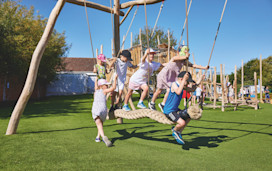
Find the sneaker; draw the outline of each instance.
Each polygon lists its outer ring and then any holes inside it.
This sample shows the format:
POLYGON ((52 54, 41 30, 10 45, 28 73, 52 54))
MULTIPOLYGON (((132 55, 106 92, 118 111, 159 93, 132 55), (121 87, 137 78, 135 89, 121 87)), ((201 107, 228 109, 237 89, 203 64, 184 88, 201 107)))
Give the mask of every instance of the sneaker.
POLYGON ((139 103, 137 105, 138 108, 145 109, 146 107, 143 102, 139 103))
POLYGON ((98 137, 96 137, 95 142, 101 142, 100 138, 98 137))
POLYGON ((124 105, 122 109, 125 111, 131 111, 131 110, 128 105, 124 105))
POLYGON ((184 145, 185 143, 182 138, 181 134, 180 133, 176 131, 172 128, 172 132, 173 131, 172 135, 176 140, 178 143, 184 145))
POLYGON ((154 110, 156 110, 155 103, 152 104, 150 101, 148 104, 149 109, 154 110))
POLYGON ((158 105, 161 111, 163 112, 164 105, 161 104, 163 103, 159 103, 158 105))
POLYGON ((111 147, 112 145, 111 141, 109 140, 107 136, 104 136, 103 139, 104 144, 105 143, 107 147, 111 147))

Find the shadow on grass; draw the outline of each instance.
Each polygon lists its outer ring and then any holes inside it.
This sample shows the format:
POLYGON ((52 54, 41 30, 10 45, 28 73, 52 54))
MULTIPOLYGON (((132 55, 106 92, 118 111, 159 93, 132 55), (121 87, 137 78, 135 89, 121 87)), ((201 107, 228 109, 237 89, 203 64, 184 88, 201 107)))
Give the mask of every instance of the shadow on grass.
MULTIPOLYGON (((145 132, 137 132, 138 130, 151 127, 154 127, 154 125, 146 125, 148 126, 129 128, 131 129, 135 129, 130 133, 125 129, 117 130, 114 132, 118 132, 121 136, 122 137, 117 137, 112 139, 112 143, 116 142, 118 140, 125 140, 136 137, 141 139, 154 141, 165 142, 179 145, 176 141, 172 136, 173 135, 167 135, 166 134, 167 138, 157 138, 154 136, 147 136, 147 134, 150 134, 159 132, 163 132, 165 131, 170 132, 170 130, 169 129, 157 130, 153 130, 145 132)), ((190 150, 191 148, 196 149, 200 149, 200 147, 206 147, 211 148, 218 147, 220 142, 221 143, 229 140, 228 136, 224 135, 220 135, 216 136, 205 136, 194 138, 187 142, 186 140, 186 144, 182 146, 182 149, 186 150, 190 150)), ((199 132, 192 132, 188 134, 182 134, 185 135, 192 136, 196 134, 199 134, 199 132)))

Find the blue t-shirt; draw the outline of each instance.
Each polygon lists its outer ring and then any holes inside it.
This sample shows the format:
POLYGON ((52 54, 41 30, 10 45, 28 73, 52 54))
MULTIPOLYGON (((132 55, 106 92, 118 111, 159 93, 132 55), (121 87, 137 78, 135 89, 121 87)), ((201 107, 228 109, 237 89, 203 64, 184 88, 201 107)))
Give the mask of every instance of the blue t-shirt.
MULTIPOLYGON (((182 98, 183 93, 183 89, 182 92, 180 95, 178 95, 174 92, 171 92, 171 89, 172 85, 171 83, 170 91, 165 105, 163 109, 164 113, 165 114, 169 114, 173 112, 178 111, 179 109, 178 107, 182 98)), ((179 84, 176 82, 175 82, 177 85, 179 88, 179 84)))

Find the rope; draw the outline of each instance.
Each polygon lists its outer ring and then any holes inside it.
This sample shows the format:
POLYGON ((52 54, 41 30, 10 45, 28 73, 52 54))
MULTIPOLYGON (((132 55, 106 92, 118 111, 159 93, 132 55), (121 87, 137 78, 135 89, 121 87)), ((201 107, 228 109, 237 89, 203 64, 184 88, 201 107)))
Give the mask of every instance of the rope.
POLYGON ((152 39, 156 26, 161 13, 163 7, 164 1, 165 0, 163 0, 161 5, 160 8, 156 21, 151 34, 150 39, 152 39))
POLYGON ((227 5, 227 0, 225 0, 224 8, 223 9, 219 23, 216 34, 213 45, 211 53, 209 58, 208 65, 208 67, 213 53, 213 52, 216 40, 217 40, 217 36, 220 28, 221 22, 225 11, 226 3, 227 5))
MULTIPOLYGON (((149 49, 149 41, 148 28, 147 15, 146 4, 146 0, 144 0, 145 15, 146 27, 146 32, 147 46, 149 49)), ((150 100, 150 95, 149 91, 150 83, 150 76, 149 72, 150 74, 149 60, 148 58, 148 103, 150 100)))
POLYGON ((171 121, 161 112, 148 109, 140 109, 128 112, 121 109, 118 109, 114 111, 114 114, 116 118, 132 119, 133 120, 142 118, 147 117, 160 123, 167 124, 175 124, 171 121))
MULTIPOLYGON (((184 22, 184 23, 181 35, 178 45, 178 48, 180 46, 183 35, 185 28, 186 23, 187 21, 187 17, 184 22)), ((189 15, 190 7, 191 9, 192 0, 191 0, 189 6, 188 10, 187 15, 189 15)))
MULTIPOLYGON (((186 14, 186 25, 187 39, 187 45, 189 51, 189 44, 188 29, 188 19, 187 4, 187 0, 185 0, 186 14)), ((185 90, 187 90, 186 93, 186 104, 185 109, 187 109, 187 107, 188 101, 187 103, 188 95, 187 97, 188 93, 188 89, 185 90)), ((189 60, 187 58, 186 63, 186 74, 188 71, 188 64, 189 60)), ((188 84, 187 82, 186 88, 188 88, 188 84)))
POLYGON ((89 20, 87 12, 86 1, 87 0, 84 0, 84 3, 86 16, 88 27, 90 38, 90 39, 92 50, 93 58, 95 55, 94 56, 94 51, 93 47, 91 34, 89 20))

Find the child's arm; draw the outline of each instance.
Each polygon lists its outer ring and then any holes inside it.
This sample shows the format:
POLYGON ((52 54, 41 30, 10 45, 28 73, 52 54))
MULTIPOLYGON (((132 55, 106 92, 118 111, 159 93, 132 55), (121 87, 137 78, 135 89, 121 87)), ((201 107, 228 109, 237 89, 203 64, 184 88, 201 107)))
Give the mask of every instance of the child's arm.
POLYGON ((113 59, 111 63, 109 64, 109 68, 112 68, 114 63, 117 61, 117 57, 113 57, 113 59))
POLYGON ((188 73, 187 72, 185 76, 184 76, 182 81, 180 85, 179 86, 179 87, 175 84, 174 83, 172 87, 174 91, 177 95, 180 95, 181 94, 183 89, 184 89, 185 82, 187 81, 189 77, 188 73))
POLYGON ((141 63, 145 63, 145 61, 150 51, 150 49, 147 49, 145 52, 145 53, 141 60, 141 63))
POLYGON ((113 86, 109 88, 104 90, 104 92, 103 90, 104 94, 111 92, 112 92, 116 89, 116 85, 118 76, 116 73, 116 77, 115 75, 113 86))
POLYGON ((173 62, 181 60, 182 61, 188 59, 190 55, 189 53, 185 53, 187 54, 184 56, 179 56, 179 55, 172 57, 171 62, 173 62))
POLYGON ((209 69, 209 66, 205 66, 205 67, 200 65, 194 64, 190 64, 187 66, 192 67, 198 69, 205 69, 205 70, 209 69))
POLYGON ((133 65, 130 61, 128 67, 131 68, 135 69, 139 66, 137 65, 133 65))
POLYGON ((96 77, 95 82, 95 90, 99 89, 98 88, 98 77, 96 77))

